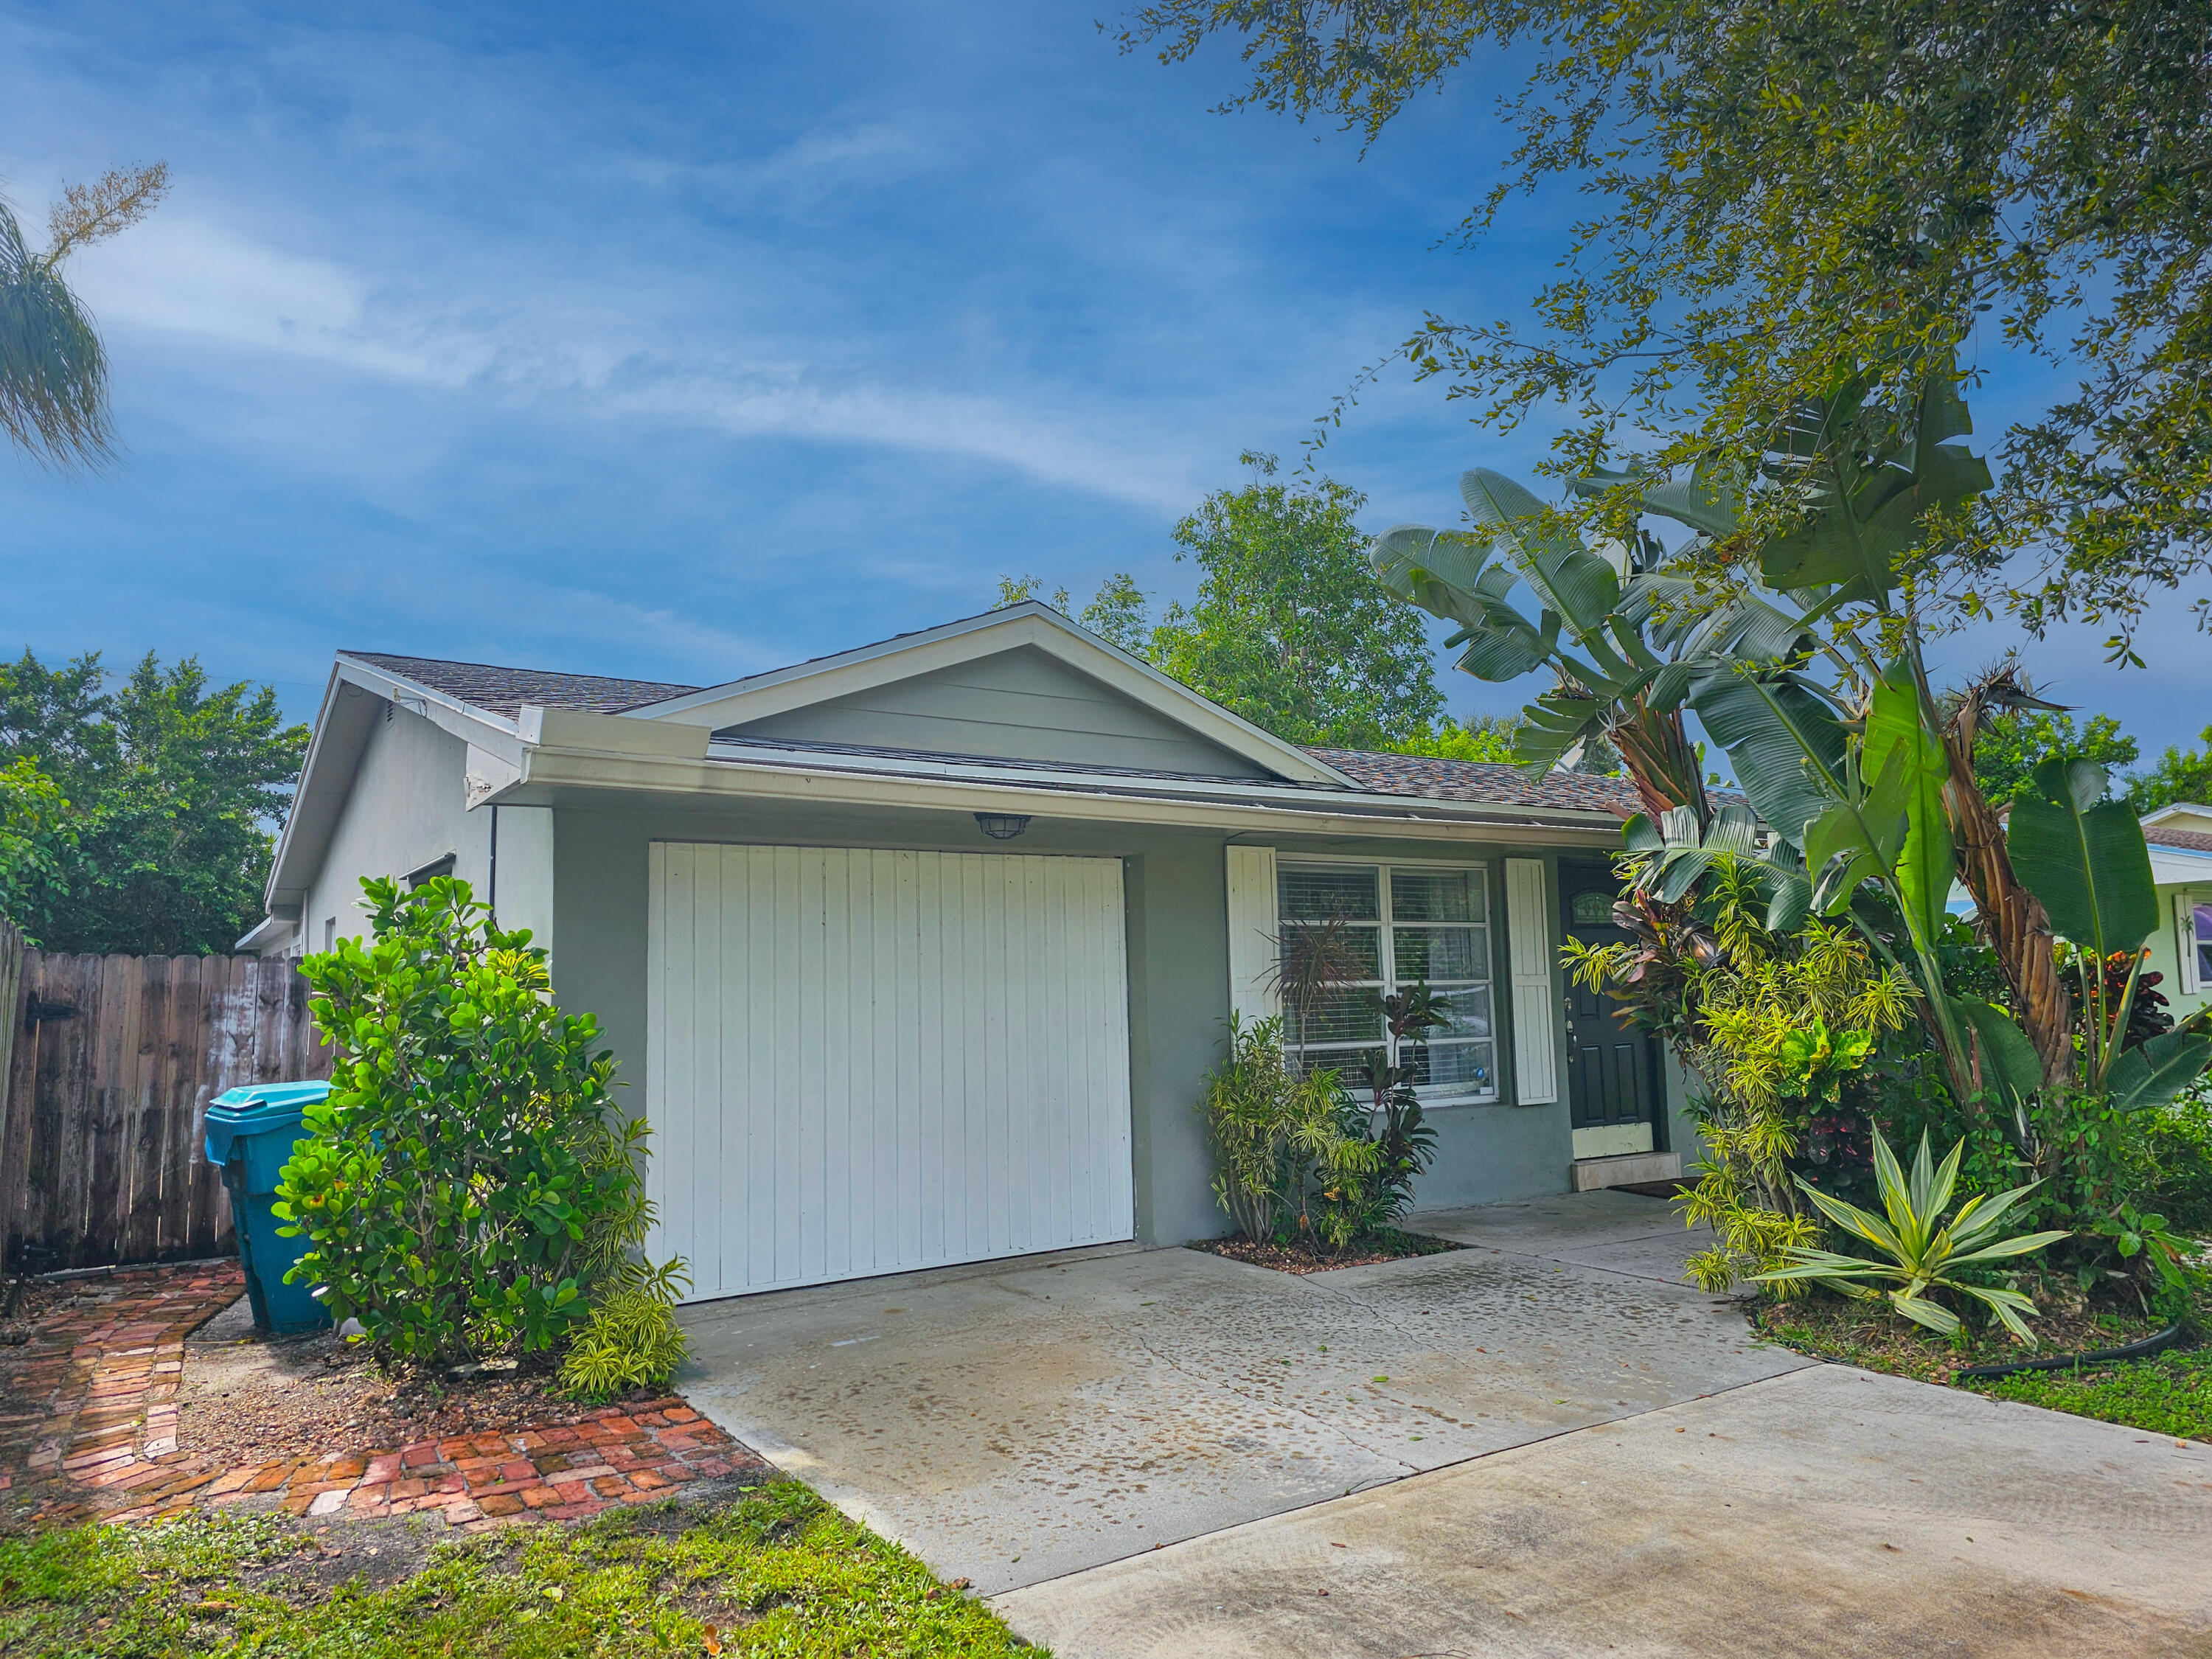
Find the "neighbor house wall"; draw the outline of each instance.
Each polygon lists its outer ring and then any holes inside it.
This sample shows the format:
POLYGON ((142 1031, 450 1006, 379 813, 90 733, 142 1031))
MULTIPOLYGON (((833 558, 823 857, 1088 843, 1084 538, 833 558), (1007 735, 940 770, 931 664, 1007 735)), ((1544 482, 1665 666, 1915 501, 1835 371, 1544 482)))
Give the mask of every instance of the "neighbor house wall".
POLYGON ((2193 995, 2184 991, 2185 980, 2180 963, 2181 933, 2175 909, 2177 897, 2194 905, 2212 904, 2212 857, 2205 858, 2206 874, 2203 882, 2159 886, 2160 926, 2151 937, 2147 969, 2163 975, 2158 989, 2170 1005, 2166 1012, 2178 1019, 2212 1003, 2212 986, 2203 986, 2193 995))
POLYGON ((387 703, 386 714, 371 721, 365 748, 320 867, 308 887, 301 914, 300 945, 307 952, 323 949, 328 924, 343 938, 363 933, 361 883, 364 877, 399 877, 451 854, 456 858, 454 872, 483 894, 489 886, 491 812, 465 809, 463 781, 466 744, 420 715, 387 703))

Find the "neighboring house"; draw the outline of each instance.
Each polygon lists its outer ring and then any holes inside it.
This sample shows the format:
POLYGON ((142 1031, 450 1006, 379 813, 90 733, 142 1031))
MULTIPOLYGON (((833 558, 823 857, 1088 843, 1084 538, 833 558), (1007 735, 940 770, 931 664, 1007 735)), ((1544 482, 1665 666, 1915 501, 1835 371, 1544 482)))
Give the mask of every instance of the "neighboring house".
POLYGON ((1339 919, 1375 972, 1292 1039, 1310 1061, 1351 1064, 1382 1039, 1376 999, 1420 977, 1447 995, 1453 1023, 1410 1054, 1440 1140, 1422 1203, 1506 1200, 1674 1174, 1693 1134, 1662 1054, 1565 984, 1557 963, 1563 935, 1612 939, 1610 854, 1634 794, 1619 780, 1286 744, 1033 602, 707 689, 359 653, 339 654, 250 949, 295 954, 359 931, 362 878, 456 873, 545 947, 562 1003, 594 1012, 653 1132, 649 1182, 663 1249, 687 1257, 699 1299, 1131 1238, 1167 1244, 1225 1231, 1197 1104, 1231 1017, 1275 1012, 1275 939, 1298 920, 1339 919))
POLYGON ((2175 804, 2150 813, 2142 819, 2164 916, 2170 923, 2154 936, 2148 968, 2165 975, 2160 989, 2171 1004, 2169 1011, 2178 1018, 2212 1003, 2212 807, 2194 804, 2175 804))

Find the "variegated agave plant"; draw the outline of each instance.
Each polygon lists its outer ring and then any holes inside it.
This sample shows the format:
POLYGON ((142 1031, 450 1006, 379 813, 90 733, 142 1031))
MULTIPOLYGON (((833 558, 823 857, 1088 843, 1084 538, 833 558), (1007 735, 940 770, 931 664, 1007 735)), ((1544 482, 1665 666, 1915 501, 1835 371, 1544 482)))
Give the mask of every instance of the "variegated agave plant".
POLYGON ((1786 1266, 1753 1276, 1756 1283, 1821 1283, 1854 1297, 1887 1300, 1899 1314, 1947 1336, 1962 1327, 1957 1313, 1929 1297, 1936 1290, 1972 1298, 1984 1304, 2017 1340, 2033 1347, 2036 1340, 2024 1320, 2036 1312, 2033 1301, 2017 1290, 1970 1284, 1954 1277, 1957 1268, 2027 1255, 2070 1236, 2060 1230, 2002 1237, 1999 1230, 2004 1216, 2039 1183, 2032 1182, 1991 1198, 1980 1194, 1967 1200, 1947 1222, 1942 1218, 1955 1185, 1964 1141, 1955 1145, 1940 1167, 1933 1169, 1924 1133, 1909 1179, 1881 1134, 1872 1136, 1872 1150, 1886 1219, 1820 1191, 1800 1176, 1797 1184, 1832 1221, 1873 1246, 1886 1260, 1869 1260, 1818 1249, 1791 1247, 1782 1251, 1786 1266))

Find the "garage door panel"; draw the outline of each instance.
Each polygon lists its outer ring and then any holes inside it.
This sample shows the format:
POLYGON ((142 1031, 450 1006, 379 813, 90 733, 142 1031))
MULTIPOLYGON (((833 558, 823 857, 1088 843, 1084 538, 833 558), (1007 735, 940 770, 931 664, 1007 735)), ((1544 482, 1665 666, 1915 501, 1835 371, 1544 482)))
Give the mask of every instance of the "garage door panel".
POLYGON ((647 1104, 657 1133, 651 1188, 662 1212, 654 1249, 688 1257, 699 1298, 1130 1237, 1132 1228, 1121 868, 1111 860, 659 843, 653 848, 647 1104))

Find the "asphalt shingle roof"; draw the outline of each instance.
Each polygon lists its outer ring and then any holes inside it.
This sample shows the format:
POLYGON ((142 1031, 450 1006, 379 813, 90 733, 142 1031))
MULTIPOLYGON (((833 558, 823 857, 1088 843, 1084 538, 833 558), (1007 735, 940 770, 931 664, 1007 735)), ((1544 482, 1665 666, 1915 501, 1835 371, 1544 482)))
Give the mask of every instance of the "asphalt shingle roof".
MULTIPOLYGON (((1621 819, 1640 809, 1634 789, 1625 779, 1555 772, 1532 780, 1516 766, 1332 748, 1311 748, 1307 752, 1351 778, 1361 789, 1386 796, 1600 812, 1621 819)), ((702 688, 690 685, 355 651, 344 654, 494 715, 512 720, 524 704, 614 714, 690 694, 702 688)), ((973 757, 939 756, 921 757, 951 761, 973 757)))
POLYGON ((1519 767, 1505 763, 1473 763, 1383 752, 1314 748, 1307 751, 1374 791, 1394 795, 1494 804, 1601 811, 1624 817, 1642 809, 1633 786, 1623 778, 1554 771, 1531 780, 1519 767))
POLYGON ((512 720, 523 704, 611 714, 690 694, 702 688, 693 685, 575 674, 350 650, 343 654, 408 679, 485 712, 512 720))
POLYGON ((2212 854, 2212 833, 2164 829, 2158 826, 2145 826, 2146 838, 2151 846, 2212 854))

